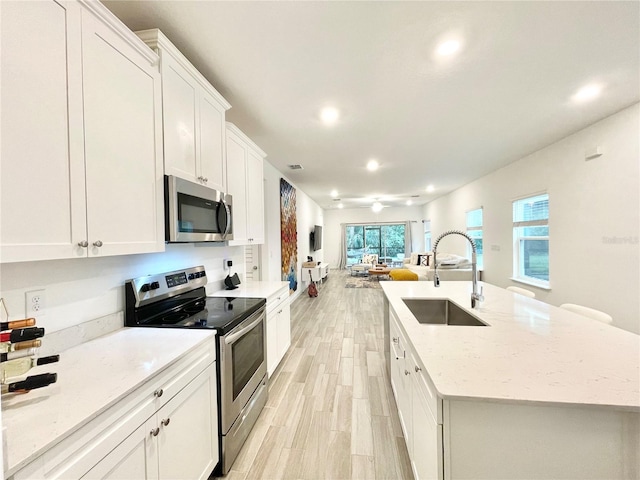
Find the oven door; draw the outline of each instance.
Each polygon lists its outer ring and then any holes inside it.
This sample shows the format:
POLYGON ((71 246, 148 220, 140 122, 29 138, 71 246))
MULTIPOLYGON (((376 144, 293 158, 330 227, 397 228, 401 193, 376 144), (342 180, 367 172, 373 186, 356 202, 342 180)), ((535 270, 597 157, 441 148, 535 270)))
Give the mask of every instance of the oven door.
POLYGON ((222 417, 222 433, 226 434, 265 376, 266 372, 266 334, 265 309, 263 308, 253 314, 226 335, 220 338, 221 369, 221 383, 222 417))

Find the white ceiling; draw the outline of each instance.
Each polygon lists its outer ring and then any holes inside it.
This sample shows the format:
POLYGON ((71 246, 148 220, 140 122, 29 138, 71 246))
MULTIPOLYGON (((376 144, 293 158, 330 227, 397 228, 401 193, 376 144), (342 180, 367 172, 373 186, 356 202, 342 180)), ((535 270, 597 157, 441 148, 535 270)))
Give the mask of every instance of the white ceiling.
POLYGON ((547 145, 640 100, 640 1, 502 2, 356 2, 120 1, 103 2, 132 30, 160 28, 233 106, 226 115, 268 154, 267 160, 324 208, 336 208, 329 191, 336 189, 345 207, 361 205, 364 198, 379 197, 384 205, 401 205, 413 194, 415 204, 422 204, 547 145), (459 55, 444 61, 436 59, 433 51, 439 41, 455 34, 465 42, 459 55), (581 87, 594 81, 604 86, 602 95, 594 101, 578 105, 570 97, 581 87), (336 126, 326 127, 318 119, 319 109, 330 103, 343 113, 336 126), (373 156, 381 163, 376 173, 369 173, 364 165, 373 156), (302 171, 288 171, 288 164, 303 164, 302 171), (436 187, 431 195, 424 191, 429 183, 436 187))

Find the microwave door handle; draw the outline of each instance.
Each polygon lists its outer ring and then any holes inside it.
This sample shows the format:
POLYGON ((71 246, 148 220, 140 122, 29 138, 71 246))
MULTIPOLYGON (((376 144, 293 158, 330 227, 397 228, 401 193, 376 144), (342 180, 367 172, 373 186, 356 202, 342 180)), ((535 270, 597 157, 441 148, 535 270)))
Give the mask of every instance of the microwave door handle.
POLYGON ((239 331, 226 336, 224 339, 225 344, 229 345, 235 342, 239 338, 241 337, 260 323, 263 322, 263 315, 260 315, 260 317, 249 325, 239 331))
POLYGON ((227 221, 226 222, 226 226, 224 234, 225 237, 228 234, 231 228, 231 212, 228 205, 223 201, 222 203, 225 209, 227 221))

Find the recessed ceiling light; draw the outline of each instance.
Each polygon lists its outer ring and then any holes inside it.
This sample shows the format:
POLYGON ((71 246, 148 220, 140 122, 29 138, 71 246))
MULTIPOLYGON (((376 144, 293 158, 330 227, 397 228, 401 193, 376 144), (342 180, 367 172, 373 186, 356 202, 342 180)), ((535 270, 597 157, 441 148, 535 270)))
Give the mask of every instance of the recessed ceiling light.
POLYGON ((413 202, 411 200, 407 200, 406 203, 407 206, 411 206, 413 202))
POLYGON ((383 209, 383 205, 379 202, 374 202, 372 206, 372 210, 377 213, 381 211, 383 209))
POLYGON ((371 159, 367 164, 367 169, 370 171, 374 171, 378 169, 379 167, 379 165, 377 161, 373 159, 371 159))
POLYGON ((332 107, 326 107, 321 110, 320 117, 323 123, 327 125, 332 125, 337 122, 339 116, 339 112, 336 108, 332 107))
POLYGON ((341 202, 339 205, 338 203, 338 208, 340 209, 344 208, 344 206, 341 202))
POLYGON ((338 195, 338 191, 334 189, 335 190, 332 190, 330 194, 332 196, 330 197, 336 198, 338 195))
POLYGON ((458 52, 461 48, 462 44, 459 40, 449 40, 443 42, 438 45, 436 49, 436 53, 440 56, 445 57, 453 55, 458 52))
POLYGON ((591 84, 583 87, 576 92, 572 97, 573 101, 580 103, 591 100, 599 96, 602 90, 602 86, 597 84, 591 84))
POLYGON ((426 192, 430 193, 434 191, 435 187, 431 184, 426 187, 426 192))

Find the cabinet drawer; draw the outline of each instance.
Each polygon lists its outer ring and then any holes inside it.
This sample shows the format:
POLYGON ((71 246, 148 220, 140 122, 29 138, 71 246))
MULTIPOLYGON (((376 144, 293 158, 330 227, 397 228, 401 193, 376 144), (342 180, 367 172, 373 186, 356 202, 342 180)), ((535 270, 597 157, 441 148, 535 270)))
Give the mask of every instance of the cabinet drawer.
POLYGON ((284 301, 288 301, 289 297, 289 291, 287 286, 284 286, 275 293, 271 295, 271 296, 267 298, 266 309, 267 313, 271 313, 271 312, 284 301))

